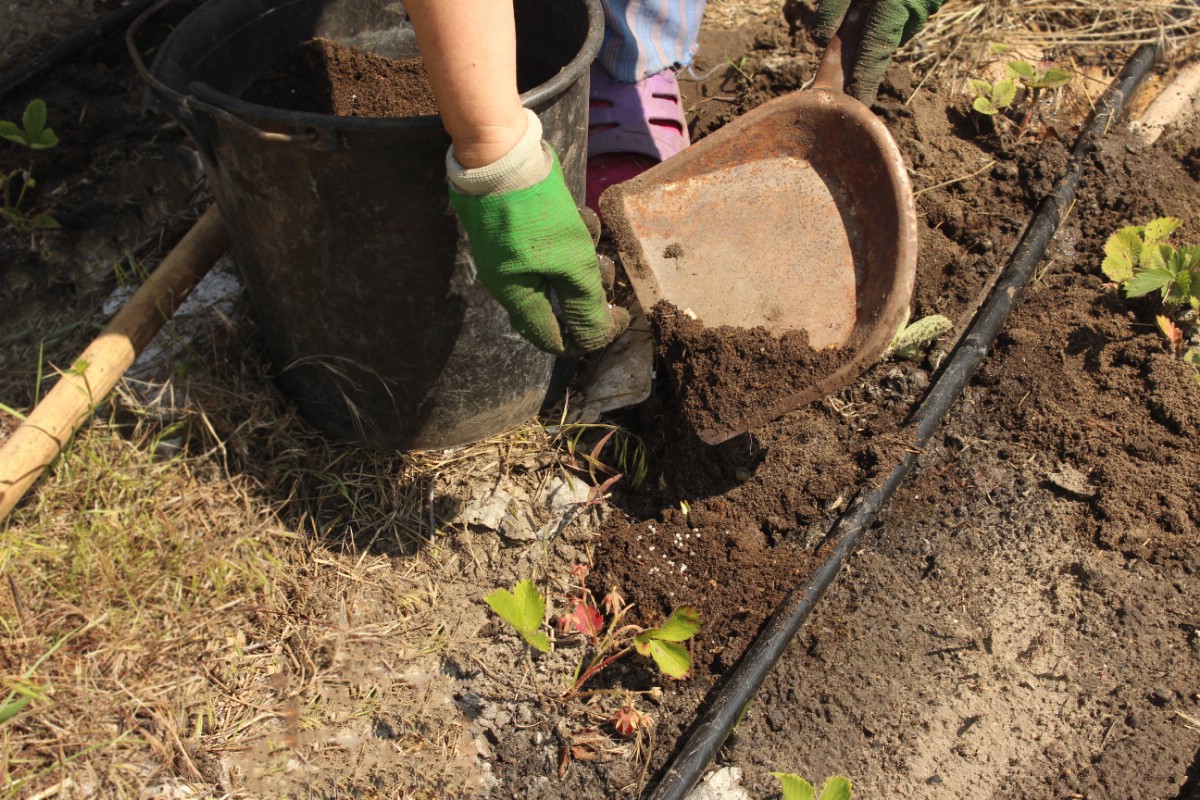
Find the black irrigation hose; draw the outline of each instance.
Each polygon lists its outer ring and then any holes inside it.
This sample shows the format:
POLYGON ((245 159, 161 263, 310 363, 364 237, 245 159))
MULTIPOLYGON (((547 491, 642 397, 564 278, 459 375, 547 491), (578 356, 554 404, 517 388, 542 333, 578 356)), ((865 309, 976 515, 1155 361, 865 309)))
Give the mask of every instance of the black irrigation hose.
POLYGON ((1098 140, 1107 132, 1159 56, 1157 45, 1143 45, 1130 58, 1117 80, 1106 93, 1095 116, 1076 143, 1065 173, 1039 206, 1005 269, 920 406, 904 427, 913 434, 913 448, 874 491, 857 499, 832 527, 827 540, 836 541, 833 551, 807 582, 791 590, 747 650, 667 768, 648 800, 682 800, 697 782, 818 601, 835 578, 879 512, 908 475, 913 465, 985 356, 1024 289, 1074 199, 1077 186, 1098 140))
POLYGON ((101 18, 85 29, 60 42, 35 60, 0 78, 0 103, 4 102, 13 93, 71 58, 84 48, 129 25, 140 13, 148 8, 156 0, 133 0, 125 6, 101 18))

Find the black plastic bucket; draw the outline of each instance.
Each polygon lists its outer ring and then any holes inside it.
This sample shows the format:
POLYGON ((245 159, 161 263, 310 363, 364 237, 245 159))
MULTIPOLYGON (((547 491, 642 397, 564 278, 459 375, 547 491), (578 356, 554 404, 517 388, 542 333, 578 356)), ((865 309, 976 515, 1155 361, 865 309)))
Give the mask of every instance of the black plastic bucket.
MULTIPOLYGON (((533 347, 512 330, 506 313, 478 281, 465 237, 448 203, 443 161, 449 142, 438 117, 358 118, 294 112, 252 104, 238 99, 280 54, 318 36, 394 59, 418 56, 411 25, 401 4, 392 0, 211 0, 186 17, 162 45, 149 71, 133 46, 137 25, 128 32, 131 52, 156 101, 186 128, 197 144, 255 314, 263 332, 283 390, 311 423, 336 439, 384 449, 442 448, 469 443, 501 432, 531 417, 560 387, 564 364, 533 347)), ((598 0, 516 0, 519 74, 524 104, 539 114, 548 141, 556 148, 575 199, 582 205, 586 155, 588 68, 600 45, 604 23, 598 0)))

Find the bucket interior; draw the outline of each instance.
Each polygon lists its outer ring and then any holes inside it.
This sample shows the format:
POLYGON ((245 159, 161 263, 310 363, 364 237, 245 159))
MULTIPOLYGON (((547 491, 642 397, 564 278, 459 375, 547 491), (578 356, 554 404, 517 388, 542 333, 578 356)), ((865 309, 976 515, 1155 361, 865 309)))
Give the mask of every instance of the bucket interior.
MULTIPOLYGON (((173 91, 185 96, 194 81, 235 99, 244 93, 283 53, 315 38, 323 38, 375 55, 400 60, 419 57, 412 25, 402 3, 391 0, 212 0, 190 15, 168 40, 154 66, 155 76, 173 91)), ((581 55, 588 36, 588 6, 583 3, 562 3, 551 0, 518 0, 515 4, 518 50, 518 88, 523 94, 570 77, 562 74, 570 63, 581 55)))

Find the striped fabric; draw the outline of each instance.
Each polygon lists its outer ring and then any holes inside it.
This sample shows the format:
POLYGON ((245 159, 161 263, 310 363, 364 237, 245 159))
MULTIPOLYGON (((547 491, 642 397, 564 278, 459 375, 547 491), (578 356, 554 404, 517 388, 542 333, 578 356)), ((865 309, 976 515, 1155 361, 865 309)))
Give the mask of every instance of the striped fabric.
POLYGON ((605 36, 598 58, 618 82, 633 82, 670 68, 680 68, 690 64, 697 50, 697 41, 706 0, 602 0, 606 19, 605 36))

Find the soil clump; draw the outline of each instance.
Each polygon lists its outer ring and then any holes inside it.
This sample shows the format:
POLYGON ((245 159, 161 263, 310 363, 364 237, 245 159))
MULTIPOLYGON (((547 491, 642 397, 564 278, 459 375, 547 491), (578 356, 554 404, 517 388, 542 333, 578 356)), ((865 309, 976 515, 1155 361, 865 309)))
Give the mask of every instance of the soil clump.
POLYGON ((656 343, 658 359, 667 375, 678 410, 697 431, 735 429, 764 416, 783 398, 802 391, 831 374, 851 356, 851 351, 836 349, 817 351, 809 346, 807 331, 788 331, 778 337, 763 327, 741 328, 730 326, 706 327, 702 321, 663 300, 650 311, 649 319, 656 343))

